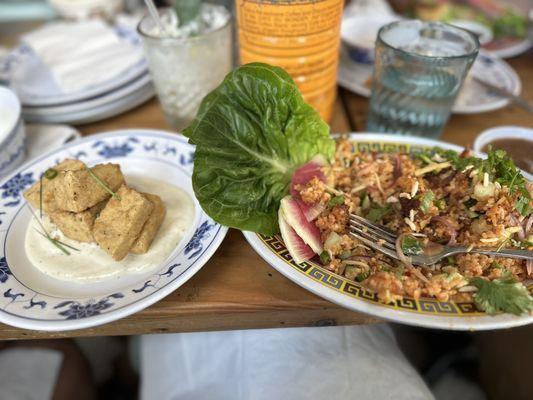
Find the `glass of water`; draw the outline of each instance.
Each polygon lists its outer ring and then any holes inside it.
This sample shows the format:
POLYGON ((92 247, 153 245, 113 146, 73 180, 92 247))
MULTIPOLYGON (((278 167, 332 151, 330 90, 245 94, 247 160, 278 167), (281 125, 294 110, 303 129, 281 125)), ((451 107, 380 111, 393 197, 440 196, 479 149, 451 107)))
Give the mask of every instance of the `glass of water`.
POLYGON ((367 130, 373 132, 386 132, 435 138, 439 136, 450 115, 453 104, 466 75, 477 55, 480 43, 475 35, 466 30, 443 23, 414 20, 404 20, 391 23, 381 28, 377 38, 369 117, 367 123, 367 130))
POLYGON ((196 115, 201 101, 208 93, 218 86, 233 67, 233 55, 231 14, 222 6, 203 2, 198 18, 182 27, 178 27, 176 13, 171 9, 164 9, 159 13, 166 32, 162 32, 154 20, 148 15, 139 22, 138 30, 157 94, 168 123, 177 130, 181 130, 190 124, 196 115))

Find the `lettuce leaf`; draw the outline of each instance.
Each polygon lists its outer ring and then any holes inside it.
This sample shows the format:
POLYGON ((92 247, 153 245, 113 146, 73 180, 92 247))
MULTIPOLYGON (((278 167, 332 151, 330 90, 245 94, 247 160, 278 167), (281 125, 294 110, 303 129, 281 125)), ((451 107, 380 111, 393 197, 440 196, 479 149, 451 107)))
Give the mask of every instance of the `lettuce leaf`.
POLYGON ((335 145, 329 134, 329 128, 314 109, 304 101, 298 89, 288 74, 280 68, 258 63, 251 63, 240 67, 229 73, 219 87, 205 97, 194 122, 182 132, 196 148, 194 160, 193 185, 196 196, 205 212, 216 221, 224 225, 265 234, 279 233, 277 214, 281 198, 287 194, 293 171, 319 153, 331 160, 334 153, 335 145))

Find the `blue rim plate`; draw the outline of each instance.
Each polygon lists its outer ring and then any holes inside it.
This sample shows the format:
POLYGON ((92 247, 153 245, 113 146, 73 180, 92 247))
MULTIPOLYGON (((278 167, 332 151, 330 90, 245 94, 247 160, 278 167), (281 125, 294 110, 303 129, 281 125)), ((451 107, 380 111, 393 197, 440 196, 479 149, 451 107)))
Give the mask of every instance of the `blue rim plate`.
MULTIPOLYGON (((516 316, 508 314, 491 316, 479 311, 473 303, 440 302, 433 298, 425 298, 415 299, 407 297, 400 301, 388 304, 379 303, 375 293, 367 289, 358 282, 352 281, 328 271, 313 260, 298 265, 292 258, 279 236, 265 236, 251 232, 244 232, 244 236, 257 253, 273 267, 292 281, 323 298, 346 308, 395 322, 425 327, 452 330, 483 330, 507 328, 533 323, 533 315, 516 316)), ((358 133, 349 137, 359 151, 400 151, 409 152, 436 146, 461 152, 462 147, 436 140, 395 135, 358 133)))
POLYGON ((171 293, 195 274, 210 258, 219 246, 227 232, 227 228, 216 223, 203 212, 194 196, 191 180, 193 165, 194 147, 182 136, 154 130, 123 130, 98 134, 66 145, 26 164, 0 182, 0 322, 17 327, 36 330, 59 331, 86 328, 117 320, 145 308, 171 293), (154 270, 141 274, 131 274, 117 279, 88 284, 68 283, 46 276, 31 265, 25 254, 23 240, 31 214, 21 194, 49 167, 66 157, 77 158, 90 164, 102 162, 114 162, 120 164, 127 178, 128 173, 140 174, 166 181, 179 187, 189 193, 195 204, 196 216, 188 232, 166 261, 154 270))

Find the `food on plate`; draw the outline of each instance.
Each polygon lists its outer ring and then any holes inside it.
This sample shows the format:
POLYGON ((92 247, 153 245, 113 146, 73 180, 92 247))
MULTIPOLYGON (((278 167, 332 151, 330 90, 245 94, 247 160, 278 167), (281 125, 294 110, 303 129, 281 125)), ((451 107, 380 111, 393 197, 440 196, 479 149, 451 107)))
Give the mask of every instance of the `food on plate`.
POLYGON ((124 185, 122 185, 117 192, 117 196, 110 199, 105 207, 95 221, 93 232, 95 240, 100 246, 105 251, 116 260, 122 260, 127 254, 143 228, 154 208, 153 203, 140 193, 124 185))
POLYGON ((497 150, 500 149, 506 151, 511 156, 518 167, 532 174, 533 174, 533 160, 532 156, 533 152, 533 136, 529 139, 508 137, 510 138, 505 138, 494 140, 486 145, 482 150, 483 152, 487 152, 493 149, 497 150))
POLYGON ((283 69, 259 63, 252 63, 241 66, 227 75, 221 85, 203 99, 195 121, 182 132, 196 148, 194 159, 193 186, 197 199, 204 210, 216 221, 224 225, 240 229, 272 234, 279 232, 278 211, 280 200, 286 195, 294 170, 318 154, 322 154, 327 160, 333 156, 335 145, 329 134, 329 127, 312 107, 305 102, 293 81, 283 69))
POLYGON ((59 211, 49 212, 49 218, 66 237, 82 242, 94 242, 93 229, 95 220, 99 214, 107 204, 107 199, 81 212, 77 213, 69 211, 59 211))
POLYGON ((349 140, 332 141, 327 127, 303 101, 290 77, 282 69, 255 63, 238 68, 227 76, 222 84, 204 99, 196 119, 184 132, 197 147, 193 177, 194 190, 205 212, 222 224, 267 235, 280 233, 293 259, 299 263, 313 258, 328 269, 376 292, 379 299, 386 303, 408 297, 433 297, 441 301, 475 301, 479 308, 489 313, 504 312, 519 314, 533 310, 533 299, 524 283, 533 276, 533 262, 468 253, 449 258, 429 267, 412 266, 408 256, 419 253, 427 241, 485 248, 517 248, 533 250, 532 184, 526 181, 511 159, 502 150, 490 151, 486 160, 474 157, 467 151, 460 154, 450 150, 432 149, 415 153, 395 152, 359 152, 349 140), (355 213, 398 233, 396 250, 401 262, 373 250, 349 234, 349 213, 355 213))
POLYGON ((475 301, 482 309, 493 312, 502 310, 496 305, 498 289, 519 288, 507 291, 516 298, 506 297, 510 305, 504 311, 521 313, 533 309, 533 302, 522 282, 533 276, 533 265, 523 260, 466 253, 451 257, 428 267, 411 266, 407 256, 421 253, 426 241, 477 248, 525 248, 533 251, 532 184, 526 181, 504 151, 490 151, 487 160, 476 158, 466 151, 459 155, 455 152, 436 149, 411 154, 395 152, 358 152, 349 140, 339 140, 332 164, 322 169, 332 183, 328 185, 319 177, 313 177, 305 184, 297 186, 301 198, 307 206, 322 204, 326 209, 313 221, 319 230, 325 251, 319 255, 326 268, 349 279, 360 282, 377 293, 379 299, 386 303, 408 296, 413 298, 434 297, 442 301, 475 301), (349 213, 357 214, 398 233, 398 255, 404 262, 397 261, 370 248, 349 234, 349 213))
POLYGON ((159 229, 165 217, 166 209, 163 201, 159 196, 147 193, 142 193, 153 205, 153 210, 137 238, 130 249, 130 252, 136 254, 142 254, 147 252, 159 229))
MULTIPOLYGON (((69 238, 46 214, 39 218, 39 209, 35 210, 35 215, 26 231, 25 248, 27 257, 34 266, 43 273, 52 277, 66 281, 83 283, 114 279, 132 274, 144 273, 160 266, 172 253, 183 239, 189 234, 196 215, 194 203, 189 195, 185 191, 166 182, 150 177, 133 174, 126 176, 127 186, 141 194, 153 204, 153 210, 126 256, 121 261, 116 261, 94 241, 94 236, 90 242, 83 242, 69 238), (69 252, 68 256, 43 237, 43 227, 50 236, 66 246, 65 250, 69 252)), ((110 195, 110 201, 114 198, 110 195)))
MULTIPOLYGON (((38 222, 38 227, 32 226, 41 237, 39 241, 47 241, 66 256, 80 251, 78 247, 84 243, 97 245, 115 261, 123 260, 129 253, 140 254, 147 253, 165 218, 166 208, 164 201, 157 195, 140 191, 126 185, 124 177, 118 164, 99 164, 89 168, 82 162, 75 160, 65 160, 44 173, 41 179, 28 190, 24 195, 33 208, 34 219, 38 222), (71 240, 68 244, 65 239, 71 240)), ((164 184, 160 184, 157 191, 167 190, 164 184)))

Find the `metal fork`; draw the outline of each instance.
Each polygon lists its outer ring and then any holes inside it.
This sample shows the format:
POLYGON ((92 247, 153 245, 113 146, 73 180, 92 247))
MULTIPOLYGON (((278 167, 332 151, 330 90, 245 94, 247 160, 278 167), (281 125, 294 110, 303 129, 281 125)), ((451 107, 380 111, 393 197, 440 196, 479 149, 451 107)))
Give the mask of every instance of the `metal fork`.
MULTIPOLYGON (((350 233, 352 236, 373 249, 386 255, 394 259, 399 260, 395 245, 398 235, 386 228, 354 214, 350 214, 350 233)), ((424 247, 422 254, 409 256, 413 265, 417 265, 428 266, 434 264, 444 258, 453 255, 463 253, 475 253, 494 256, 516 258, 529 260, 533 260, 533 251, 514 249, 502 249, 498 251, 474 248, 472 249, 466 247, 441 245, 433 242, 429 242, 424 247)), ((413 234, 413 236, 424 236, 419 234, 413 234)))

